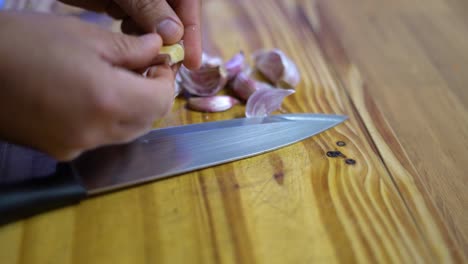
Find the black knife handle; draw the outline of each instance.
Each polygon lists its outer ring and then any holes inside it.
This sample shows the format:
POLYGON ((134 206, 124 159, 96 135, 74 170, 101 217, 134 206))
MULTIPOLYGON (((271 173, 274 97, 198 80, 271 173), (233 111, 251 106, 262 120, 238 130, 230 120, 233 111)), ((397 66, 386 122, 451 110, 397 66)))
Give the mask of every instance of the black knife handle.
POLYGON ((68 164, 59 164, 56 171, 53 175, 10 184, 4 184, 0 185, 0 225, 6 224, 15 221, 47 211, 59 208, 68 205, 74 204, 86 197, 86 189, 80 184, 78 176, 72 166, 68 164))
POLYGON ((40 213, 76 203, 86 197, 86 190, 82 185, 76 171, 70 163, 59 163, 43 154, 17 146, 0 142, 0 225, 23 219, 40 213))

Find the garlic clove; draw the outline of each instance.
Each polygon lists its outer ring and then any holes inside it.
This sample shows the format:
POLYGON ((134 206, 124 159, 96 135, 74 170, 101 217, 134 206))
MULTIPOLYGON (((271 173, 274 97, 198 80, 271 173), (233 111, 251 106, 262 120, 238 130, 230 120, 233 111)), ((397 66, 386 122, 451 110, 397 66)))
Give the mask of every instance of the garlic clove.
POLYGON ((228 80, 228 76, 220 58, 207 56, 206 54, 203 54, 202 61, 202 65, 200 69, 191 71, 182 65, 179 71, 180 77, 178 81, 179 85, 191 95, 202 96, 213 96, 223 88, 226 84, 228 80))
POLYGON ((159 53, 154 62, 154 64, 166 64, 171 66, 180 62, 183 61, 185 54, 184 47, 180 44, 172 44, 174 45, 165 46, 161 47, 159 53))
POLYGON ((235 98, 230 96, 224 95, 217 95, 219 96, 201 97, 192 97, 188 99, 187 106, 191 109, 196 111, 205 112, 220 112, 225 111, 231 108, 235 105, 241 103, 235 98))
POLYGON ((257 89, 249 98, 246 105, 246 112, 245 110, 246 117, 262 117, 270 115, 274 111, 280 108, 281 104, 285 97, 294 93, 295 91, 292 89, 287 89, 275 88, 267 84, 263 83, 258 83, 257 89))
POLYGON ((272 50, 268 51, 263 50, 259 51, 254 54, 255 68, 263 74, 269 81, 275 85, 284 86, 294 88, 300 81, 300 74, 297 67, 292 60, 285 55, 281 50, 277 49, 272 50))
POLYGON ((250 96, 256 91, 256 81, 249 76, 245 71, 243 71, 238 73, 231 85, 233 91, 239 98, 244 100, 247 101, 250 96))
POLYGON ((240 73, 245 67, 245 56, 243 52, 241 51, 233 56, 233 57, 224 64, 224 66, 228 74, 228 79, 232 79, 236 77, 236 75, 240 73))

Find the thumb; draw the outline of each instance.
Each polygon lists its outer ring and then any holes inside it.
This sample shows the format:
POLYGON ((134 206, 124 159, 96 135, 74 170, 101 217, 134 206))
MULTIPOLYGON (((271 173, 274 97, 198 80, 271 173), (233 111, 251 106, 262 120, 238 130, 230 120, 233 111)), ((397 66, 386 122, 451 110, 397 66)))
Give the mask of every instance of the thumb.
POLYGON ((162 37, 164 44, 173 44, 181 40, 184 33, 184 28, 182 23, 177 15, 167 1, 155 0, 114 0, 132 19, 125 19, 122 25, 123 28, 134 27, 136 23, 144 32, 156 32, 162 37))
POLYGON ((159 35, 155 34, 149 34, 138 37, 126 35, 119 33, 110 33, 109 37, 106 41, 102 51, 104 59, 113 65, 120 66, 124 68, 133 70, 145 68, 151 65, 157 56, 162 45, 162 41, 159 35))

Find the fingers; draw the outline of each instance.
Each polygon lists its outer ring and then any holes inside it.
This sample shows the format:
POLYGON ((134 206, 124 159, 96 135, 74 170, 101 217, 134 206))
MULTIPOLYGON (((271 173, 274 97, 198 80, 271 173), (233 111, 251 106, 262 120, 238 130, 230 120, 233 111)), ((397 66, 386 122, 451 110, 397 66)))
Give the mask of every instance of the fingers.
POLYGON ((117 19, 123 19, 122 26, 122 31, 128 34, 139 35, 144 33, 155 32, 161 36, 164 44, 173 44, 183 39, 186 52, 184 64, 188 69, 197 69, 201 64, 202 45, 201 44, 201 26, 200 22, 201 16, 201 0, 101 0, 93 1, 73 0, 61 0, 62 2, 73 5, 100 12, 105 12, 117 19))
POLYGON ((108 1, 104 0, 93 1, 73 0, 59 0, 59 1, 64 3, 70 5, 83 8, 86 9, 99 12, 105 11, 107 4, 108 6, 108 1))
POLYGON ((101 50, 105 61, 112 64, 99 72, 97 87, 103 87, 97 96, 96 103, 98 107, 96 112, 101 112, 108 117, 103 119, 114 120, 104 132, 102 140, 109 140, 109 143, 117 143, 126 142, 148 131, 155 120, 159 119, 165 115, 172 104, 174 96, 174 85, 175 73, 171 67, 163 65, 154 66, 149 70, 146 78, 127 70, 146 68, 152 65, 153 61, 159 53, 162 41, 158 34, 148 34, 140 37, 108 32, 109 35, 102 38, 103 42, 101 50))
POLYGON ((132 73, 115 67, 101 68, 99 79, 95 84, 101 88, 92 101, 94 105, 91 109, 93 118, 88 120, 86 129, 82 129, 74 138, 73 145, 55 144, 56 148, 45 147, 49 154, 60 160, 70 160, 75 158, 84 151, 95 148, 99 146, 126 143, 131 141, 151 130, 153 123, 166 115, 172 105, 174 98, 174 71, 168 66, 163 65, 152 67, 149 72, 150 78, 143 78, 132 73))
POLYGON ((184 33, 183 25, 182 23, 174 11, 165 0, 114 0, 122 9, 126 11, 131 18, 137 23, 144 32, 157 32, 162 38, 164 44, 173 44, 181 40, 184 33))
POLYGON ((174 74, 171 68, 167 66, 151 67, 151 78, 145 78, 124 70, 110 67, 107 71, 103 71, 102 82, 99 86, 111 88, 100 95, 102 97, 96 101, 102 103, 105 115, 111 117, 106 119, 114 120, 108 129, 106 137, 112 143, 118 143, 127 142, 147 132, 151 127, 155 120, 162 118, 169 110, 172 105, 174 96, 174 74))
POLYGON ((108 1, 109 3, 104 11, 105 12, 112 17, 116 19, 123 19, 127 17, 128 16, 124 10, 122 10, 122 8, 113 1, 108 1))
POLYGON ((184 34, 183 38, 185 49, 185 57, 184 64, 187 68, 192 69, 196 69, 200 67, 201 63, 202 46, 201 43, 201 0, 181 0, 177 1, 173 0, 169 1, 177 14, 181 20, 184 26, 184 34))
POLYGON ((149 34, 138 37, 136 36, 131 36, 118 33, 108 33, 108 37, 105 38, 101 50, 105 60, 109 62, 113 65, 133 70, 145 68, 149 66, 159 53, 159 50, 162 44, 161 38, 156 34, 149 34))
POLYGON ((121 27, 121 31, 124 33, 132 35, 141 35, 145 33, 141 28, 131 17, 127 17, 122 20, 121 27))
POLYGON ((73 0, 60 0, 60 2, 62 2, 66 4, 78 7, 97 12, 105 12, 111 16, 117 19, 122 19, 127 16, 126 14, 114 1, 110 0, 97 0, 93 1, 73 0))

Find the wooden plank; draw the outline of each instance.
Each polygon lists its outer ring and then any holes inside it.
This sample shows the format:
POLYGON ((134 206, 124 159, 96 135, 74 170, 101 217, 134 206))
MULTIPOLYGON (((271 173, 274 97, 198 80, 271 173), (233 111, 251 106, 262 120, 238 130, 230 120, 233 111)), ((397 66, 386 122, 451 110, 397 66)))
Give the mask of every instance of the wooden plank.
MULTIPOLYGON (((430 219, 422 223, 411 214, 380 157, 353 102, 323 55, 320 45, 310 29, 309 21, 316 19, 309 9, 308 2, 259 0, 255 1, 234 1, 204 0, 204 49, 227 58, 239 50, 251 55, 256 49, 277 47, 283 50, 297 62, 303 77, 296 94, 286 99, 283 112, 317 112, 346 114, 351 118, 346 123, 312 138, 271 153, 90 199, 76 206, 53 212, 0 228, 0 255, 4 263, 55 263, 140 263, 316 263, 451 263, 461 259, 448 248, 452 245, 443 235, 427 237, 417 226, 428 222, 433 233, 442 234, 441 226, 432 223, 430 219), (354 165, 347 165, 342 158, 328 158, 326 151, 337 149, 358 162, 354 165), (345 141, 347 146, 337 147, 336 141, 345 141), (435 242, 438 246, 436 251, 432 246, 435 242)), ((178 99, 171 114, 158 125, 164 126, 242 117, 244 109, 241 105, 228 112, 213 114, 194 113, 186 110, 182 99, 178 99)), ((425 202, 417 202, 419 206, 431 216, 432 212, 425 202)))
POLYGON ((365 123, 399 189, 434 251, 441 255, 449 252, 439 251, 438 241, 442 238, 448 243, 453 254, 459 255, 468 253, 468 215, 464 209, 468 206, 468 197, 464 195, 467 185, 467 167, 468 133, 467 90, 464 86, 468 83, 467 75, 459 71, 468 66, 466 47, 468 43, 468 24, 464 24, 462 17, 457 16, 450 1, 426 1, 420 5, 413 1, 398 4, 398 9, 392 8, 391 2, 379 1, 362 1, 352 5, 344 1, 317 1, 307 9, 308 16, 317 15, 321 25, 314 30, 329 60, 333 64, 365 123), (440 234, 433 230, 444 230, 440 234), (420 206, 421 202, 428 206, 420 206))

